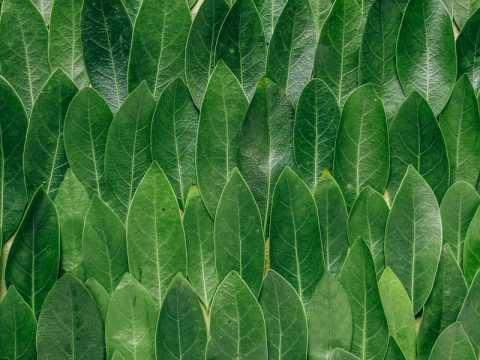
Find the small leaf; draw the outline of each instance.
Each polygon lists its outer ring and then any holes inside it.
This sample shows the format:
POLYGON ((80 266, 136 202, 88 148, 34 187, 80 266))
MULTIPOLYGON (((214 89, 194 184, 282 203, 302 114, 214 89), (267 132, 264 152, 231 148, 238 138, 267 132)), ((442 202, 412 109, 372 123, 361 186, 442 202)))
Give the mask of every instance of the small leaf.
POLYGON ((458 321, 460 322, 468 336, 474 348, 477 358, 480 354, 480 333, 479 329, 480 319, 480 272, 477 272, 476 276, 471 284, 463 305, 458 316, 458 321))
POLYGON ((459 359, 466 360, 475 360, 476 358, 472 344, 471 344, 467 335, 462 327, 461 323, 457 322, 448 327, 438 338, 431 352, 429 359, 434 360, 455 360, 459 359))
POLYGON ((471 82, 476 93, 478 93, 480 86, 480 67, 478 64, 478 57, 480 53, 480 8, 466 21, 465 25, 458 36, 456 42, 457 64, 457 68, 458 78, 464 74, 467 74, 471 82))
POLYGON ((288 0, 253 0, 260 15, 263 25, 267 44, 269 44, 272 37, 273 32, 275 28, 279 18, 288 0))
POLYGON ((463 271, 468 285, 471 284, 476 274, 480 268, 480 209, 478 207, 471 221, 465 236, 464 246, 463 253, 463 271))
POLYGON ((85 283, 85 285, 88 289, 96 304, 96 306, 101 316, 103 324, 105 324, 107 315, 108 308, 110 303, 110 296, 103 286, 99 282, 93 278, 89 278, 85 283))

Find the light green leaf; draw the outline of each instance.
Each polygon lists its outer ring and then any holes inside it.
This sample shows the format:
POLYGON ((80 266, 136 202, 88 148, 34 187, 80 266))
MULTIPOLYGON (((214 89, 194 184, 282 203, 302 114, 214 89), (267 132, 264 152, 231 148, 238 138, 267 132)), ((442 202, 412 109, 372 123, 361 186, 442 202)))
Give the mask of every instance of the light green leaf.
POLYGON ((480 208, 478 208, 473 217, 471 221, 465 236, 464 246, 463 253, 463 271, 468 285, 471 284, 476 274, 480 268, 480 208))
POLYGON ((125 360, 125 358, 117 351, 115 351, 111 359, 112 360, 125 360))
POLYGON ((48 27, 50 19, 50 18, 52 10, 53 0, 32 0, 32 2, 36 7, 40 13, 43 17, 48 27))
POLYGON ((479 271, 471 284, 463 305, 458 316, 458 320, 462 325, 470 340, 474 348, 477 358, 480 354, 480 333, 479 329, 480 319, 480 271, 479 271))
POLYGON ((333 351, 332 355, 329 360, 360 360, 358 357, 347 351, 343 349, 339 348, 333 351))
POLYGON ((96 306, 101 316, 103 324, 105 324, 109 305, 110 301, 110 296, 103 286, 99 282, 93 278, 89 278, 85 283, 85 285, 88 289, 96 304, 96 306))
MULTIPOLYGON (((477 10, 468 20, 458 36, 456 42, 457 64, 457 71, 459 77, 466 73, 471 81, 476 94, 480 88, 480 67, 478 64, 478 58, 480 55, 480 10, 477 10)), ((477 5, 480 7, 480 0, 477 5)))
POLYGON ((406 360, 405 356, 393 337, 390 337, 389 344, 385 358, 385 360, 406 360))
POLYGON ((267 45, 269 44, 271 39, 278 20, 288 0, 254 0, 254 2, 260 15, 263 24, 267 45))
POLYGON ((319 37, 324 24, 329 14, 335 1, 333 0, 310 0, 311 6, 315 21, 317 37, 317 41, 319 37))
POLYGON ((448 327, 438 338, 431 352, 429 359, 434 360, 476 360, 474 349, 467 335, 462 327, 461 323, 457 322, 448 327))
POLYGON ((458 0, 454 2, 454 6, 453 10, 455 22, 460 30, 462 29, 468 21, 468 20, 480 7, 480 0, 458 0))

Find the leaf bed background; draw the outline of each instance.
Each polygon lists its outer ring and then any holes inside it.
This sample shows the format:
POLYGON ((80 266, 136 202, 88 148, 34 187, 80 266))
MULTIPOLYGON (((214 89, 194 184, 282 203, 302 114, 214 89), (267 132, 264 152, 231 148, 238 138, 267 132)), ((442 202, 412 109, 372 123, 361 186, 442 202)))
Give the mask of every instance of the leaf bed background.
POLYGON ((86 0, 3 0, 0 21, 0 246, 0 359, 300 359, 475 360, 480 358, 480 120, 478 100, 480 85, 480 2, 471 0, 86 0))

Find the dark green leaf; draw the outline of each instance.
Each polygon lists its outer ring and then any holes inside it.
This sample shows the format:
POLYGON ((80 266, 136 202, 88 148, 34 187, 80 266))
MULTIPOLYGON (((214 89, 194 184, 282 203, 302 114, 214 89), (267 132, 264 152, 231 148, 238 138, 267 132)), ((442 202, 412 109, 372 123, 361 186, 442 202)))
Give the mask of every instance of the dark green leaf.
POLYGON ((462 307, 458 316, 458 321, 460 321, 472 344, 476 353, 477 357, 480 355, 480 333, 479 329, 480 319, 480 271, 478 271, 470 287, 462 307))
POLYGON ((480 54, 480 8, 469 18, 464 27, 458 36, 456 43, 457 61, 457 68, 458 76, 465 74, 467 74, 477 94, 480 87, 480 67, 478 61, 480 54))
POLYGON ((468 286, 472 283, 473 279, 480 268, 480 208, 478 208, 473 217, 471 221, 465 236, 463 256, 463 270, 468 286))
POLYGON ((279 18, 288 0, 254 0, 254 2, 260 15, 263 25, 267 44, 270 43, 271 38, 276 25, 279 18))
POLYGON ((141 0, 121 0, 130 18, 132 24, 134 24, 134 23, 142 2, 141 0))
POLYGON ((406 360, 405 356, 393 337, 390 337, 389 344, 385 358, 385 360, 406 360))
POLYGON ((438 338, 431 352, 429 359, 434 360, 476 360, 475 353, 472 344, 471 344, 467 335, 462 327, 461 323, 457 322, 448 327, 438 338))
POLYGON ((103 286, 96 280, 93 278, 89 278, 85 283, 85 284, 94 300, 97 308, 102 318, 103 324, 105 324, 109 305, 110 301, 110 296, 103 286))

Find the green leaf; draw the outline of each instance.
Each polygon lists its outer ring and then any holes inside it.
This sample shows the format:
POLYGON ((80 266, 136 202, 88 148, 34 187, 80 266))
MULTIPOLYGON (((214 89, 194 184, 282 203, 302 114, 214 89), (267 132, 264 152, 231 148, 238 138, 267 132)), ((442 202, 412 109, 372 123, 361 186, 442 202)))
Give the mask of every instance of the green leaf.
POLYGON ((329 360, 359 360, 359 358, 351 353, 343 349, 339 348, 334 350, 329 360))
POLYGON ((351 345, 353 328, 352 317, 352 312, 348 296, 340 283, 328 272, 327 271, 317 285, 306 310, 309 333, 308 358, 312 360, 330 360, 334 353, 335 348, 350 349, 351 345))
POLYGON ((178 78, 170 83, 165 89, 159 99, 152 121, 151 140, 152 158, 157 161, 164 171, 174 190, 181 207, 184 208, 184 203, 186 199, 188 189, 196 183, 195 160, 195 147, 197 138, 198 122, 198 113, 190 96, 189 90, 181 78, 178 78))
POLYGON ((185 48, 190 27, 192 22, 188 5, 186 1, 172 0, 143 0, 135 22, 130 56, 128 66, 128 87, 130 92, 140 85, 142 81, 146 81, 156 101, 169 82, 180 76, 184 77, 185 67, 185 48))
POLYGON ((313 68, 315 49, 317 39, 314 19, 309 0, 292 0, 287 2, 279 18, 272 36, 268 51, 266 70, 267 76, 283 88, 294 103, 297 103, 301 93, 304 88, 310 80, 313 68))
POLYGON ((135 191, 139 183, 152 161, 150 148, 151 122, 155 107, 155 102, 148 89, 147 85, 144 81, 137 89, 130 94, 113 119, 108 133, 105 151, 105 178, 106 188, 105 197, 108 203, 124 222, 135 191))
POLYGON ((111 295, 120 281, 123 275, 128 269, 127 252, 125 238, 125 230, 121 221, 115 213, 105 204, 98 197, 94 196, 87 213, 85 220, 82 237, 84 265, 86 274, 86 278, 93 278, 99 282, 107 291, 111 295))
POLYGON ((390 337, 389 344, 385 358, 385 360, 406 360, 405 356, 393 337, 390 337))
POLYGON ((5 278, 6 286, 14 285, 30 307, 35 315, 38 316, 47 294, 55 283, 59 266, 60 238, 60 232, 58 216, 54 205, 45 190, 41 187, 36 192, 32 198, 21 223, 17 231, 8 256, 5 272, 5 278))
POLYGON ((317 41, 319 37, 324 24, 328 16, 335 1, 333 0, 310 0, 310 2, 315 21, 317 37, 317 41))
POLYGON ((28 115, 30 115, 34 102, 50 75, 50 66, 48 60, 48 32, 42 17, 30 0, 4 0, 1 9, 0 34, 0 63, 2 76, 6 78, 18 94, 24 105, 28 115))
POLYGON ((434 344, 439 335, 450 325, 456 321, 459 312, 461 308, 467 293, 467 286, 461 270, 457 263, 448 243, 443 247, 438 269, 432 291, 424 307, 422 319, 418 332, 417 349, 418 360, 427 360, 434 344))
POLYGON ((125 359, 119 352, 115 351, 111 359, 112 360, 125 360, 125 359))
POLYGON ((467 74, 471 82, 476 93, 478 93, 480 86, 480 67, 478 63, 478 58, 480 55, 480 10, 477 10, 466 22, 456 41, 457 63, 457 71, 459 77, 465 74, 467 74))
POLYGON ((458 262, 460 267, 463 267, 463 256, 465 236, 472 219, 480 203, 480 196, 473 186, 463 181, 461 181, 452 185, 446 193, 440 206, 440 210, 442 220, 443 244, 449 244, 452 250, 454 258, 458 262))
POLYGON ((471 16, 473 16, 476 11, 480 8, 480 4, 479 0, 458 0, 454 2, 454 7, 453 9, 455 22, 459 29, 463 29, 466 24, 471 16))
POLYGON ((466 360, 475 360, 476 358, 473 346, 472 346, 467 335, 462 327, 461 323, 457 322, 448 327, 438 338, 431 352, 429 359, 434 360, 455 360, 459 359, 466 360))
POLYGON ((322 254, 322 245, 317 212, 315 201, 308 188, 296 174, 287 166, 277 181, 273 195, 270 234, 270 267, 286 279, 295 289, 305 305, 308 303, 316 285, 323 275, 325 266, 322 254))
POLYGON ((160 307, 168 286, 176 272, 186 273, 186 255, 185 238, 180 213, 174 192, 161 168, 154 162, 145 175, 134 196, 128 213, 126 231, 128 257, 130 272, 148 291, 156 304, 160 307))
POLYGON ((415 317, 413 313, 412 306, 407 292, 398 278, 390 268, 386 267, 378 282, 378 287, 390 334, 394 338, 401 349, 407 360, 416 360, 416 332, 415 317))
POLYGON ((267 360, 267 343, 265 323, 261 309, 256 299, 247 286, 236 272, 231 272, 220 285, 213 299, 210 315, 210 335, 205 360, 224 359, 267 360))
POLYGON ((392 119, 405 97, 400 82, 397 75, 396 62, 396 51, 397 39, 401 23, 404 10, 409 0, 375 0, 369 12, 365 26, 360 54, 359 78, 361 84, 370 83, 373 85, 377 93, 384 102, 387 119, 392 119))
POLYGON ((252 98, 258 81, 265 75, 265 68, 267 54, 267 50, 262 22, 253 0, 236 0, 226 17, 220 30, 215 50, 215 57, 216 61, 222 59, 235 75, 242 86, 248 99, 252 98))
POLYGON ((104 341, 102 321, 93 299, 87 289, 82 282, 70 274, 66 274, 58 281, 49 293, 46 299, 39 318, 37 333, 37 345, 38 359, 60 360, 71 359, 98 359, 103 358, 104 350, 104 341))
POLYGON ((158 315, 155 305, 147 290, 128 273, 124 277, 114 293, 109 306, 105 327, 105 333, 107 358, 111 358, 116 350, 117 352, 127 359, 155 360, 155 338, 158 315))
POLYGON ((295 167, 293 148, 294 110, 291 103, 282 89, 267 78, 263 78, 258 84, 257 89, 248 109, 240 134, 238 149, 238 166, 251 190, 260 209, 264 223, 264 232, 268 233, 268 223, 271 210, 271 198, 274 186, 285 166, 295 167))
POLYGON ((19 294, 14 286, 10 286, 5 296, 0 304, 0 322, 2 325, 2 330, 0 333, 0 358, 4 359, 23 360, 30 360, 36 358, 35 338, 36 336, 36 320, 32 311, 19 294))
POLYGON ((81 40, 81 13, 83 1, 73 0, 54 0, 52 8, 49 30, 48 49, 48 57, 50 65, 53 70, 60 68, 69 76, 80 89, 87 85, 89 81, 83 58, 83 52, 81 40))
POLYGON ((90 195, 96 195, 101 198, 104 194, 105 180, 105 176, 104 159, 108 130, 111 124, 113 115, 104 99, 92 88, 84 88, 78 92, 72 101, 68 109, 65 119, 65 149, 70 167, 75 175, 85 188, 90 195))
POLYGON ((474 90, 467 76, 465 75, 459 79, 454 88, 450 99, 440 117, 440 125, 445 141, 450 168, 450 184, 463 180, 474 186, 478 178, 480 165, 480 119, 477 101, 474 90))
POLYGON ((349 210, 362 189, 368 186, 379 192, 383 193, 387 183, 389 168, 389 149, 386 119, 384 109, 381 101, 376 94, 372 85, 367 84, 360 87, 351 94, 345 104, 336 141, 334 167, 334 176, 343 192, 347 206, 349 210))
POLYGON ((335 144, 336 137, 340 123, 340 110, 335 96, 324 82, 314 78, 304 89, 298 101, 296 112, 294 135, 294 142, 295 158, 299 176, 308 184, 311 189, 314 189, 317 181, 324 169, 332 171, 333 167, 335 144))
POLYGON ((1 171, 0 172, 1 183, 0 190, 0 229, 2 230, 0 234, 0 245, 8 240, 13 234, 22 216, 27 198, 25 187, 24 171, 23 164, 23 151, 28 124, 28 119, 24 108, 20 99, 13 88, 4 78, 0 77, 0 127, 2 131, 0 133, 0 149, 1 153, 0 162, 1 171))
POLYGON ((385 263, 384 249, 385 229, 389 212, 389 209, 382 195, 369 187, 367 187, 361 191, 354 204, 349 215, 348 222, 348 231, 349 243, 353 244, 358 237, 362 238, 368 246, 373 257, 377 276, 377 279, 383 270, 385 263))
POLYGON ((410 164, 393 203, 387 222, 385 240, 385 265, 390 267, 404 285, 411 300, 415 315, 419 312, 425 303, 431 291, 437 270, 441 252, 442 240, 441 218, 439 208, 433 192, 421 175, 410 164))
POLYGON ((32 2, 36 7, 44 19, 46 24, 49 25, 53 2, 53 0, 32 0, 32 2))
POLYGON ((80 281, 85 281, 85 270, 83 262, 82 235, 85 217, 87 213, 90 202, 88 195, 85 189, 75 176, 70 169, 68 169, 54 202, 58 212, 61 232, 60 266, 61 272, 72 272, 80 281))
POLYGON ((84 0, 81 16, 81 38, 85 65, 91 84, 106 100, 112 111, 116 112, 128 95, 127 82, 127 70, 132 34, 132 27, 126 11, 120 0, 99 1, 95 0, 84 0))
POLYGON ((471 284, 476 274, 480 268, 480 209, 477 209, 471 221, 465 236, 464 246, 463 253, 463 271, 468 285, 471 284))
POLYGON ((85 283, 85 285, 88 289, 96 304, 96 306, 101 316, 103 324, 105 324, 109 305, 110 301, 110 296, 103 286, 99 282, 93 278, 89 278, 85 283))
POLYGON ((279 18, 288 0, 254 0, 255 5, 260 15, 263 25, 266 41, 269 45, 273 33, 279 18))
POLYGON ((480 333, 479 329, 480 319, 480 272, 477 272, 476 276, 471 284, 463 305, 458 316, 458 320, 462 325, 470 340, 474 348, 477 358, 480 354, 480 333))
POLYGON ((318 213, 325 265, 327 270, 334 275, 338 274, 348 251, 348 240, 347 229, 348 215, 346 205, 341 191, 335 180, 327 170, 325 170, 318 181, 314 194, 318 213))
POLYGON ((130 19, 132 24, 135 24, 136 17, 140 8, 142 1, 140 0, 121 0, 123 5, 125 8, 130 19))
POLYGON ((200 303, 197 296, 188 281, 179 273, 173 280, 166 293, 160 312, 156 336, 156 353, 163 359, 181 359, 190 360, 203 359, 205 356, 205 350, 207 342, 207 331, 204 317, 200 303))
POLYGON ((391 154, 390 159, 391 163, 388 190, 391 198, 393 199, 398 190, 408 166, 412 165, 425 179, 434 192, 439 202, 449 187, 449 166, 446 146, 438 123, 429 105, 419 93, 413 92, 401 106, 389 128, 389 134, 391 154))
POLYGON ((330 13, 326 19, 321 31, 318 45, 316 51, 314 67, 314 77, 321 79, 329 86, 334 93, 339 103, 343 104, 350 92, 357 87, 358 79, 358 53, 361 43, 363 27, 362 9, 356 0, 339 0, 334 3, 331 9, 330 13))
POLYGON ((368 248, 362 239, 357 239, 353 245, 345 261, 340 274, 340 281, 348 296, 351 305, 353 322, 353 331, 351 352, 363 359, 382 359, 386 353, 389 337, 389 331, 386 318, 382 306, 380 296, 377 285, 376 276, 373 259, 368 248))
POLYGON ((306 317, 302 303, 295 290, 286 280, 273 270, 269 270, 265 278, 260 295, 259 302, 265 318, 269 359, 306 359, 308 338, 306 317))
POLYGON ((398 37, 396 56, 398 75, 403 88, 407 96, 417 90, 430 104, 434 113, 438 115, 447 103, 455 83, 456 73, 455 43, 452 24, 448 11, 439 0, 411 0, 407 5, 398 37))
POLYGON ((205 205, 212 218, 215 214, 221 193, 236 164, 238 141, 239 134, 248 105, 245 95, 237 79, 224 63, 220 61, 210 79, 201 108, 200 114, 196 152, 196 160, 197 182, 205 205))

